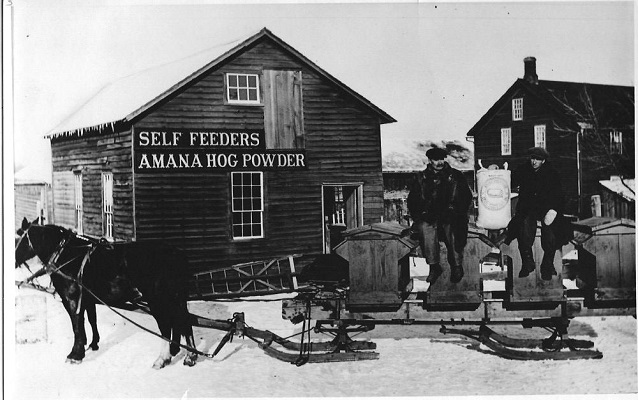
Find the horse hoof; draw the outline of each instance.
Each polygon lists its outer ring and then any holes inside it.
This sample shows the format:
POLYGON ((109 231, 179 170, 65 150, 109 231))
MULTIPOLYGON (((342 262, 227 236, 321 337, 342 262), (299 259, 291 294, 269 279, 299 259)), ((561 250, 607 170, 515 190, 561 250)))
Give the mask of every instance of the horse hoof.
POLYGON ((71 358, 67 358, 66 361, 66 363, 74 364, 78 364, 82 363, 82 360, 73 359, 71 358))
POLYGON ((97 344, 93 344, 89 346, 90 349, 94 351, 96 351, 100 348, 99 347, 97 344))
POLYGON ((184 359, 183 365, 191 367, 195 365, 197 360, 197 355, 190 355, 192 356, 187 355, 184 359))
POLYGON ((158 370, 170 364, 171 360, 169 359, 159 359, 155 361, 152 367, 154 369, 158 370))

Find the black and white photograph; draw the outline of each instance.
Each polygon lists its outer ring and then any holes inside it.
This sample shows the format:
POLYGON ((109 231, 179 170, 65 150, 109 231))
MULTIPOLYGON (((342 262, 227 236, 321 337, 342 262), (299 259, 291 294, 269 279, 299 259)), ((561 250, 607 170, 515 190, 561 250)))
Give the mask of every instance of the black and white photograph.
POLYGON ((634 398, 638 393, 638 345, 636 311, 635 166, 635 1, 429 1, 3 0, 3 398, 12 399, 366 398, 409 397, 448 399, 539 396, 549 398, 634 398))

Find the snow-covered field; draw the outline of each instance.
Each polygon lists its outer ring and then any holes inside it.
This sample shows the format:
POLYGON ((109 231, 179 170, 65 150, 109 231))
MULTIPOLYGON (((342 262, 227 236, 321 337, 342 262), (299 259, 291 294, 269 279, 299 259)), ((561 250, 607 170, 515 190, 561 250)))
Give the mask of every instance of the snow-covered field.
MULTIPOLYGON (((18 344, 13 340, 14 349, 5 348, 5 394, 8 399, 134 398, 326 397, 445 396, 541 395, 624 394, 633 398, 638 391, 636 320, 630 316, 584 317, 574 319, 570 331, 571 337, 595 341, 595 347, 605 355, 599 360, 549 361, 512 361, 495 356, 471 340, 456 336, 439 334, 437 326, 379 327, 367 334, 377 345, 379 360, 304 365, 299 367, 269 357, 250 339, 235 338, 213 359, 200 358, 196 367, 182 366, 184 353, 180 353, 169 366, 161 370, 152 370, 151 365, 159 353, 160 340, 121 318, 104 306, 98 306, 98 321, 101 337, 100 350, 88 353, 83 363, 75 366, 64 362, 73 341, 68 317, 58 298, 32 289, 16 290, 16 337, 39 336, 44 340, 33 343, 18 344), (26 314, 39 316, 29 321, 23 321, 26 314), (34 312, 33 305, 39 303, 44 307, 34 312)), ((299 327, 281 318, 281 302, 268 297, 253 301, 227 302, 193 302, 188 305, 192 313, 221 319, 230 318, 235 311, 245 312, 247 324, 256 328, 270 330, 282 336, 292 335, 299 327)), ((224 333, 210 329, 195 328, 196 343, 200 350, 213 352, 224 333)), ((152 318, 141 313, 123 312, 135 321, 149 328, 157 329, 152 318)))

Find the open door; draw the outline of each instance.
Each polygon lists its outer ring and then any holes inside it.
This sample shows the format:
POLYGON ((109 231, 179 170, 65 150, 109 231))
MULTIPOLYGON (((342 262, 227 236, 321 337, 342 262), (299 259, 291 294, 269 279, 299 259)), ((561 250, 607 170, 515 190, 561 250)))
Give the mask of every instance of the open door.
POLYGON ((362 207, 362 193, 363 189, 361 184, 326 184, 322 185, 323 199, 324 239, 324 253, 327 254, 331 253, 334 247, 343 241, 342 233, 346 230, 361 226, 363 222, 362 207))

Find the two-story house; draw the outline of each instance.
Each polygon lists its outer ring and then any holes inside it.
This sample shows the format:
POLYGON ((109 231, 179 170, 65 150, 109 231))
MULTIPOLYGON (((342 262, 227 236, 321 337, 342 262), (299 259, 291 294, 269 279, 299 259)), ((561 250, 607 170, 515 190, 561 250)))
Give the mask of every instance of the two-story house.
POLYGON ((527 56, 524 61, 524 77, 514 83, 467 133, 468 140, 474 142, 476 168, 480 159, 485 167, 491 164, 503 165, 507 161, 512 169, 527 160, 526 151, 529 147, 539 146, 547 149, 551 156, 551 161, 560 172, 566 197, 566 213, 583 217, 591 215, 590 198, 600 191, 599 181, 617 175, 629 178, 634 176, 634 136, 635 122, 634 87, 555 81, 539 80, 536 71, 536 58, 527 56))

